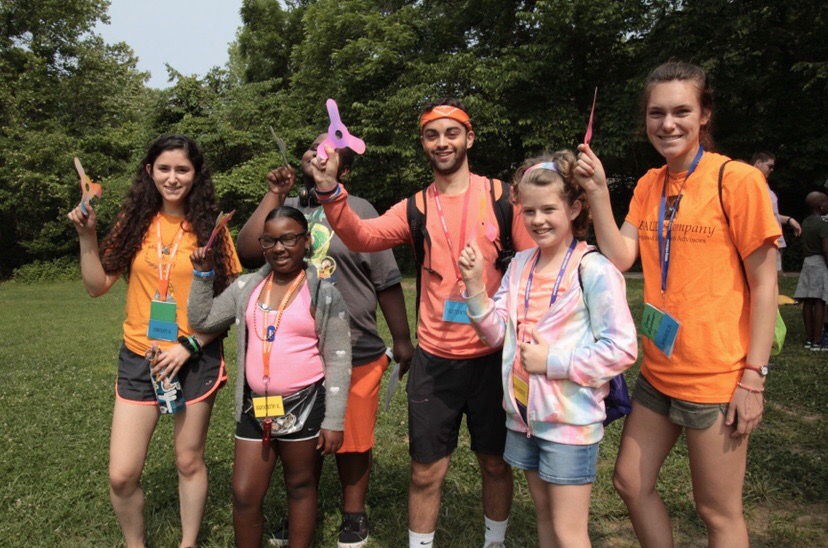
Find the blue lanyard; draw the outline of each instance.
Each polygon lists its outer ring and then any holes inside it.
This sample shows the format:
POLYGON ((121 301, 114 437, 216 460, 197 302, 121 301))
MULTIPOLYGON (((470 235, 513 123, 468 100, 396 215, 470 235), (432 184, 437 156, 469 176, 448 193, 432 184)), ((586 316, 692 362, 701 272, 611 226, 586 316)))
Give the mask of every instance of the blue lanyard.
MULTIPOLYGON (((555 282, 550 300, 550 308, 556 302, 558 291, 567 267, 569 261, 578 242, 576 238, 573 238, 563 261, 555 282)), ((528 278, 525 291, 524 308, 524 324, 526 323, 528 314, 531 291, 535 269, 540 257, 540 249, 539 249, 532 264, 528 278)))
POLYGON ((663 294, 666 290, 670 258, 672 231, 673 223, 678 210, 682 195, 682 191, 686 182, 697 167, 703 155, 704 151, 703 146, 699 146, 699 149, 685 176, 670 214, 665 237, 663 228, 666 217, 666 197, 669 174, 669 169, 665 173, 662 194, 660 201, 658 219, 658 233, 659 255, 661 266, 661 289, 663 294))

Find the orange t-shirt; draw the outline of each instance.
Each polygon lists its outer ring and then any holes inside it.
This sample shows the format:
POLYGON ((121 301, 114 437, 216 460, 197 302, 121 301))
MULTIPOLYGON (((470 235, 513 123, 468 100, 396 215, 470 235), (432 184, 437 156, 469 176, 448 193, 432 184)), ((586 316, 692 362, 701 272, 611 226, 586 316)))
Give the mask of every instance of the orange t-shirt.
MULTIPOLYGON (((625 221, 637 228, 644 279, 645 301, 673 316, 680 324, 672 358, 667 358, 647 337, 642 337, 643 357, 642 374, 656 389, 669 396, 696 403, 725 403, 729 401, 741 374, 748 348, 750 323, 750 303, 749 292, 740 261, 765 244, 774 244, 781 233, 772 210, 764 178, 758 170, 743 163, 732 162, 726 166, 723 181, 723 199, 730 221, 729 227, 722 210, 718 194, 718 171, 727 157, 706 151, 696 170, 686 182, 672 231, 672 244, 666 291, 662 299, 658 236, 657 230, 659 209, 667 168, 652 169, 639 180, 625 221)), ((682 177, 668 180, 668 204, 672 202, 683 181, 682 177)))
MULTIPOLYGON (((177 343, 165 341, 150 341, 146 336, 150 317, 150 304, 158 288, 157 246, 156 220, 150 226, 139 251, 134 257, 131 263, 127 293, 126 318, 123 324, 124 341, 127 348, 143 356, 154 342, 163 350, 177 343)), ((193 232, 185 231, 174 254, 162 254, 162 265, 170 264, 169 287, 169 294, 176 304, 176 318, 179 335, 191 335, 194 331, 187 321, 187 301, 193 276, 193 269, 188 256, 198 247, 196 236, 193 232)), ((162 247, 172 248, 183 217, 160 214, 161 235, 162 247)), ((225 227, 225 242, 227 242, 227 252, 232 262, 230 270, 235 274, 240 273, 242 269, 229 233, 225 227)))
MULTIPOLYGON (((431 241, 425 243, 425 256, 422 274, 418 332, 419 345, 427 352, 448 359, 467 359, 489 354, 493 351, 479 339, 470 324, 443 321, 444 306, 448 299, 462 301, 461 292, 465 287, 458 279, 457 261, 462 248, 470 238, 474 237, 484 254, 484 280, 488 296, 493 296, 499 286, 503 274, 495 268, 496 250, 493 241, 500 247, 499 231, 490 195, 488 178, 472 174, 470 178, 468 204, 466 209, 466 193, 455 195, 438 195, 451 242, 449 247, 435 198, 436 188, 433 184, 426 191, 427 206, 426 227, 431 241), (464 208, 466 223, 463 228, 464 208), (461 242, 461 234, 466 238, 461 242)), ((349 249, 359 252, 379 251, 401 244, 412 244, 407 218, 407 199, 396 204, 378 219, 359 219, 347 205, 347 193, 344 189, 335 200, 323 204, 328 222, 349 249)), ((535 245, 524 226, 520 209, 516 205, 512 228, 514 246, 518 251, 535 245)))

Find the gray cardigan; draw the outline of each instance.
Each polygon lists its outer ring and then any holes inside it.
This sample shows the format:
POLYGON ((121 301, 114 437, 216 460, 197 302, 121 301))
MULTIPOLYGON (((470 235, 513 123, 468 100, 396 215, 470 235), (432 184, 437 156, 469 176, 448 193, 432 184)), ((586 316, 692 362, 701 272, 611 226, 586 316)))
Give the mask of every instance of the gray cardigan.
MULTIPOLYGON (((315 311, 315 322, 319 343, 319 347, 325 370, 325 415, 322 428, 335 431, 343 431, 345 413, 350 386, 351 366, 351 344, 348 312, 340 293, 331 283, 319 281, 314 266, 308 266, 306 279, 315 311)), ((243 390, 245 382, 245 359, 247 335, 245 317, 245 311, 254 289, 265 279, 271 270, 270 264, 266 264, 258 272, 241 276, 218 296, 213 298, 213 277, 194 276, 188 302, 188 319, 192 328, 206 333, 225 330, 235 322, 237 326, 237 374, 235 396, 235 419, 239 420, 242 413, 243 390)))

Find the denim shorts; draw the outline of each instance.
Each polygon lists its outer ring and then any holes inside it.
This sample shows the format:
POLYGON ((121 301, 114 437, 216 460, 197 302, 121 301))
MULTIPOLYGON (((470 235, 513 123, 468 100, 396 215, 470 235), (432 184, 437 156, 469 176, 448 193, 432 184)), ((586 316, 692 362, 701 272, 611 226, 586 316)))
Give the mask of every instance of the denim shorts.
POLYGON ((544 440, 534 436, 528 437, 524 434, 508 429, 504 456, 504 460, 513 467, 527 471, 537 471, 540 479, 548 483, 563 485, 581 485, 595 483, 599 443, 588 445, 570 445, 544 440))
POLYGON ((671 423, 687 428, 700 429, 706 429, 713 425, 720 414, 726 416, 728 408, 728 403, 720 403, 707 404, 691 402, 670 397, 657 390, 643 375, 639 374, 632 396, 634 401, 654 412, 667 417, 671 423))

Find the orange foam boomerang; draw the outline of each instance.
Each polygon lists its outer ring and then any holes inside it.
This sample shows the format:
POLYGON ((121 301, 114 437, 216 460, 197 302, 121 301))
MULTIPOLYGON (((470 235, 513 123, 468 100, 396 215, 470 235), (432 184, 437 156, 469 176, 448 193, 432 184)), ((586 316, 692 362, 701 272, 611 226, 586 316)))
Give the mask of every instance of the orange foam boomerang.
POLYGON ((234 214, 235 214, 236 210, 234 210, 226 215, 221 211, 216 220, 215 226, 209 239, 205 247, 205 251, 209 250, 215 238, 218 234, 221 229, 230 221, 234 214))
POLYGON ((100 198, 102 195, 102 188, 100 184, 92 182, 86 174, 79 158, 74 157, 74 161, 76 169, 80 178, 80 183, 82 191, 82 199, 80 205, 82 211, 84 215, 88 214, 87 206, 94 195, 95 196, 100 198))

